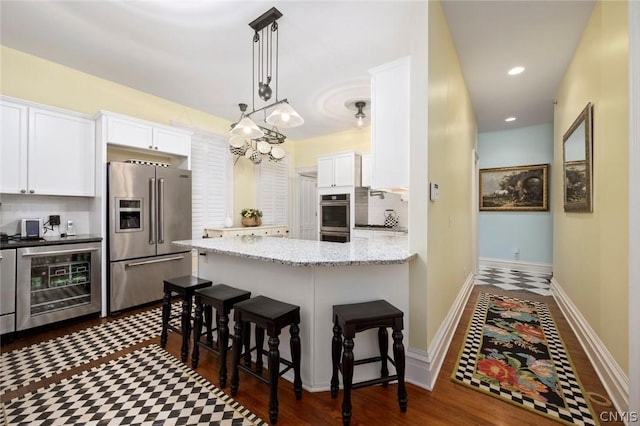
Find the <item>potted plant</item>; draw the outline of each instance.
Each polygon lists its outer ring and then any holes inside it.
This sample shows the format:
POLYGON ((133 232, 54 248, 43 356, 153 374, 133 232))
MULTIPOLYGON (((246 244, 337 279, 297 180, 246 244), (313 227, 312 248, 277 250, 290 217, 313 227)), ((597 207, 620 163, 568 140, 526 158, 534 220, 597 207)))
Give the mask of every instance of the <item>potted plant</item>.
POLYGON ((261 210, 250 208, 246 208, 241 210, 241 214, 242 218, 241 222, 243 226, 259 226, 262 222, 261 218, 263 214, 261 210))

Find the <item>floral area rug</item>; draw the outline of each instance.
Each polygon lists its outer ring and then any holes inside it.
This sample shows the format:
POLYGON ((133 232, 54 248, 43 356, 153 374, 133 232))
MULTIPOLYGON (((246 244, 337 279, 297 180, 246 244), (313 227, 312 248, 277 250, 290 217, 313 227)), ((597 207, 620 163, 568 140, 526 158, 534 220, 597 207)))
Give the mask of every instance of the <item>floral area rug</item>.
POLYGON ((598 424, 569 358, 547 306, 543 303, 485 293, 481 293, 468 329, 467 334, 452 376, 453 381, 473 388, 566 424, 591 425, 598 424))

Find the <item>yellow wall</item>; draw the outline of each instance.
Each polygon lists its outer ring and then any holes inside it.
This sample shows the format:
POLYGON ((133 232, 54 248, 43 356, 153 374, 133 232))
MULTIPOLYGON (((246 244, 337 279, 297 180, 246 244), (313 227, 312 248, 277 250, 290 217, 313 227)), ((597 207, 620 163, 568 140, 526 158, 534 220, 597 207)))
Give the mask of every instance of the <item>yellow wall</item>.
MULTIPOLYGON (((230 122, 207 113, 137 90, 36 57, 4 46, 0 46, 0 94, 92 115, 101 110, 115 112, 166 125, 174 121, 211 132, 227 134, 230 122)), ((255 166, 245 159, 240 159, 234 168, 234 209, 238 212, 233 217, 237 226, 240 220, 239 209, 254 206, 255 190, 253 181, 255 166)), ((283 147, 293 156, 293 143, 288 141, 283 147)))
POLYGON ((554 120, 554 150, 553 197, 554 235, 553 250, 554 278, 574 303, 624 371, 628 373, 628 188, 628 117, 629 111, 627 2, 600 1, 596 4, 578 47, 558 91, 554 120), (565 213, 563 209, 562 148, 562 136, 588 102, 594 104, 593 167, 593 213, 565 213))
POLYGON ((473 173, 472 154, 476 146, 477 133, 476 122, 470 98, 461 70, 458 58, 440 2, 429 1, 429 13, 428 120, 428 180, 440 184, 440 196, 437 201, 428 202, 427 245, 427 318, 427 343, 431 342, 442 324, 465 280, 472 271, 472 213, 475 207, 471 205, 475 188, 471 187, 473 173))
POLYGON ((367 154, 370 150, 370 140, 371 138, 370 127, 357 128, 324 136, 295 142, 295 168, 313 167, 317 166, 317 156, 322 155, 351 150, 367 154))

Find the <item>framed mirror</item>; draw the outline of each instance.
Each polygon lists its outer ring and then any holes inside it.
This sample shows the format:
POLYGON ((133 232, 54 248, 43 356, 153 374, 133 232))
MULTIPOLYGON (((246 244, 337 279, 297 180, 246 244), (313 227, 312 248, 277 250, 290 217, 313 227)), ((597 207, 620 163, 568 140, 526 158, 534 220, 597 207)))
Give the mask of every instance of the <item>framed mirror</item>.
POLYGON ((592 146, 593 122, 592 103, 588 103, 578 116, 571 126, 563 136, 563 166, 564 188, 564 212, 592 212, 592 146))

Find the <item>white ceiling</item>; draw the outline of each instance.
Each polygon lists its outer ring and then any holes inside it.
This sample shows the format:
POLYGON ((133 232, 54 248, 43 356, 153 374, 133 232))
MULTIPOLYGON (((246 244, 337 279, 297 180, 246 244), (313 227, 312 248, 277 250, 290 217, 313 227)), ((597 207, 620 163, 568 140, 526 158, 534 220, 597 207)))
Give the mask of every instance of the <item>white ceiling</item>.
MULTIPOLYGON (((287 98, 305 120, 304 126, 284 131, 287 136, 298 140, 328 134, 355 127, 353 113, 344 104, 369 97, 369 69, 409 54, 412 43, 410 23, 421 23, 415 17, 426 16, 426 3, 422 1, 209 1, 205 0, 179 1, 13 1, 1 0, 0 40, 3 45, 37 56, 234 121, 239 117, 238 103, 245 102, 251 107, 252 87, 252 30, 247 24, 275 5, 284 15, 279 20, 279 99, 287 98)), ((593 0, 565 1, 477 1, 444 1, 443 5, 478 119, 479 132, 553 121, 553 97, 593 6, 593 0), (517 77, 507 77, 506 72, 512 65, 524 65, 527 71, 517 77), (510 115, 518 116, 516 122, 507 125, 503 119, 510 115)), ((257 98, 255 108, 263 106, 257 98)))

